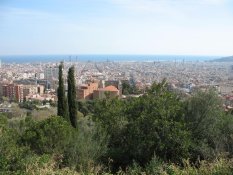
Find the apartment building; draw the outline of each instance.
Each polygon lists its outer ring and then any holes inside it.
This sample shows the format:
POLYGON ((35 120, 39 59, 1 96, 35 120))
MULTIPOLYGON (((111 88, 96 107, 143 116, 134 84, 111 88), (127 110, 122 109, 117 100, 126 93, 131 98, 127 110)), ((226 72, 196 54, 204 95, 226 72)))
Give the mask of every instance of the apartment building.
POLYGON ((24 99, 27 95, 32 94, 37 94, 41 95, 44 94, 44 89, 45 91, 44 86, 40 85, 24 85, 23 88, 23 93, 24 99))
POLYGON ((3 85, 2 88, 3 96, 9 98, 10 101, 22 102, 23 100, 23 85, 9 84, 5 85, 3 85))

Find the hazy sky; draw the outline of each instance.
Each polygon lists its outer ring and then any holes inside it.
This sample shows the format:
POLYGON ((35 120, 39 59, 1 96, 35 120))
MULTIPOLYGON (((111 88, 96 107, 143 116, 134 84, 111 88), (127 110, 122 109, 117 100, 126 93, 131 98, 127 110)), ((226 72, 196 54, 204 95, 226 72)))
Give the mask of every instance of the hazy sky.
POLYGON ((0 0, 0 55, 9 54, 166 54, 211 55, 233 55, 233 0, 0 0))

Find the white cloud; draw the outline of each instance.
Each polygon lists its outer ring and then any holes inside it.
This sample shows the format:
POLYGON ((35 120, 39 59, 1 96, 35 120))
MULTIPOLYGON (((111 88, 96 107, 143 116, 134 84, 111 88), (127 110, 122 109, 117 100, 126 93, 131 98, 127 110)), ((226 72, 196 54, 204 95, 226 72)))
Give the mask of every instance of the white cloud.
MULTIPOLYGON (((219 4, 217 5, 221 4, 225 4, 230 0, 110 0, 113 3, 121 5, 137 4, 141 4, 141 5, 149 3, 162 4, 162 3, 165 4, 203 4, 214 5, 219 4)), ((108 0, 106 0, 108 1, 110 1, 108 0)))
POLYGON ((39 20, 42 21, 52 21, 56 22, 61 21, 67 21, 67 20, 63 15, 59 14, 52 13, 41 10, 37 10, 33 9, 17 7, 0 7, 0 19, 1 17, 4 21, 8 21, 16 20, 19 22, 29 21, 31 22, 39 20))
POLYGON ((168 4, 167 0, 130 0, 111 0, 111 2, 121 8, 126 10, 128 13, 141 14, 154 14, 170 16, 183 16, 182 11, 178 11, 174 6, 176 3, 173 1, 169 3, 168 4))
POLYGON ((29 16, 34 17, 47 17, 51 15, 49 14, 44 12, 33 10, 21 8, 9 7, 1 7, 0 15, 4 17, 25 17, 29 16))
POLYGON ((213 5, 222 5, 227 3, 228 1, 229 0, 197 0, 197 3, 199 1, 199 3, 203 3, 213 5))
POLYGON ((169 11, 175 11, 174 9, 178 10, 181 8, 190 8, 201 6, 213 6, 226 5, 229 0, 111 0, 112 3, 121 7, 126 8, 132 10, 136 10, 138 11, 163 13, 169 11))

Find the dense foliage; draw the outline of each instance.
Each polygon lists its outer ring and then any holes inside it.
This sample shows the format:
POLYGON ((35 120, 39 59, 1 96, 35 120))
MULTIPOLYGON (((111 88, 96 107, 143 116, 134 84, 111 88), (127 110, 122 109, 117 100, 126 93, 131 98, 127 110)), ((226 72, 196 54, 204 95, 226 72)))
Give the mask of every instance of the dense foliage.
POLYGON ((77 114, 76 97, 76 91, 75 84, 74 71, 75 73, 74 68, 74 66, 73 66, 69 68, 68 75, 68 101, 69 111, 69 115, 70 121, 73 127, 76 128, 77 126, 77 114))
POLYGON ((153 84, 151 88, 141 97, 124 100, 112 98, 95 101, 79 101, 76 122, 78 127, 74 128, 68 121, 63 118, 54 116, 44 120, 36 121, 29 117, 17 119, 0 116, 0 169, 2 174, 109 174, 113 173, 124 174, 185 174, 183 175, 192 174, 232 174, 233 170, 233 116, 231 111, 225 111, 222 107, 222 102, 218 96, 214 91, 198 92, 191 97, 183 99, 168 90, 165 81, 158 84, 153 84))
POLYGON ((122 94, 125 95, 134 94, 138 94, 142 93, 135 85, 135 83, 131 83, 130 85, 130 82, 124 81, 123 80, 122 87, 122 94))

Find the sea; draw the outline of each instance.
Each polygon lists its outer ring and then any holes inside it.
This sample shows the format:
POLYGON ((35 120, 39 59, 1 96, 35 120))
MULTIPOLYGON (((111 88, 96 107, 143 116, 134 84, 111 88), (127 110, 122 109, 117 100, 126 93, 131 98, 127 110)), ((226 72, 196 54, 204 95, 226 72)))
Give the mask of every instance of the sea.
POLYGON ((122 62, 144 62, 165 61, 175 61, 179 62, 183 61, 188 62, 200 62, 209 61, 214 59, 221 58, 221 56, 206 56, 178 55, 0 55, 0 59, 2 63, 30 63, 51 62, 58 62, 62 61, 73 62, 78 61, 85 62, 89 61, 96 62, 103 62, 107 61, 122 62))

